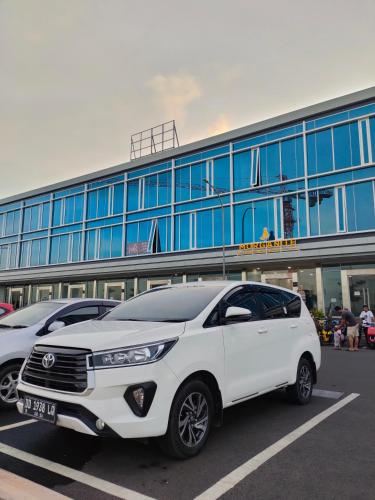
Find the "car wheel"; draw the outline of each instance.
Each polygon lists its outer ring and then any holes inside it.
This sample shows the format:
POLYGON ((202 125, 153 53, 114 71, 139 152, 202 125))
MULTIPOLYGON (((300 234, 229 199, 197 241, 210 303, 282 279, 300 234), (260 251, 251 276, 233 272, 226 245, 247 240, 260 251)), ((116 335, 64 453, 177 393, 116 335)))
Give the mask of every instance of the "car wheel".
POLYGON ((19 372, 22 365, 16 364, 12 364, 0 369, 0 408, 12 408, 17 401, 17 394, 16 389, 18 378, 19 372))
POLYGON ((206 443, 211 426, 214 406, 212 394, 206 384, 199 380, 192 380, 183 386, 177 394, 173 402, 171 409, 168 428, 166 435, 159 440, 159 444, 162 450, 167 454, 175 458, 184 459, 192 457, 198 454, 206 443))
POLYGON ((309 403, 311 399, 313 387, 313 371, 310 363, 306 358, 301 358, 297 370, 296 382, 294 385, 287 387, 287 393, 289 397, 292 402, 300 405, 304 405, 309 403))

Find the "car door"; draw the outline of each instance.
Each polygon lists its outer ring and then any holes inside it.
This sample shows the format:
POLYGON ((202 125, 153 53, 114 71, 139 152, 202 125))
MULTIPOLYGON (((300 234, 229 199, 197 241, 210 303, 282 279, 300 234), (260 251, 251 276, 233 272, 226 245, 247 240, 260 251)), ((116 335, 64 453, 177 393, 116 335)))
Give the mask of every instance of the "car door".
POLYGON ((230 291, 220 304, 220 312, 223 323, 226 310, 229 306, 243 307, 250 310, 252 314, 250 319, 227 323, 222 325, 225 353, 226 390, 225 395, 226 403, 236 402, 258 393, 265 389, 267 385, 267 370, 265 370, 265 360, 268 354, 267 337, 260 333, 261 319, 257 299, 250 286, 245 285, 230 291))
POLYGON ((271 287, 261 286, 257 286, 255 291, 260 309, 261 320, 260 327, 263 336, 266 340, 267 349, 268 383, 269 387, 273 387, 280 386, 287 383, 290 372, 291 360, 292 362, 293 343, 299 327, 299 318, 301 307, 300 298, 296 295, 283 290, 271 287))

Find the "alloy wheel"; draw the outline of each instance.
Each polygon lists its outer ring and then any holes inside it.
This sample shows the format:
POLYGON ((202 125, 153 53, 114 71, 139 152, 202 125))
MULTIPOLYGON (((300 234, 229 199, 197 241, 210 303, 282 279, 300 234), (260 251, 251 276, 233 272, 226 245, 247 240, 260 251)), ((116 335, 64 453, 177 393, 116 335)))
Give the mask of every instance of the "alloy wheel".
POLYGON ((180 438, 185 445, 192 448, 198 445, 202 440, 206 434, 208 427, 209 412, 207 399, 203 393, 195 392, 188 395, 182 405, 179 414, 178 426, 180 438))
POLYGON ((13 404, 17 402, 17 394, 16 390, 18 379, 19 371, 13 371, 6 373, 0 381, 0 397, 3 402, 9 404, 13 404))
POLYGON ((311 391, 312 383, 311 373, 309 369, 306 365, 303 365, 300 370, 299 379, 298 384, 299 382, 300 393, 303 398, 306 399, 309 397, 311 391))

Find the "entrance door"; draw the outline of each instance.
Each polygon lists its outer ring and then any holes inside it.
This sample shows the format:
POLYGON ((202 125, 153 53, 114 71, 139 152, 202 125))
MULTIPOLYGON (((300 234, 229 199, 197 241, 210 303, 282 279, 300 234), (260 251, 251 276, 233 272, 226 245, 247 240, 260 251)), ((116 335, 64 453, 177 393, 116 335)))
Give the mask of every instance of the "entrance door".
POLYGON ((119 282, 115 283, 105 283, 105 299, 124 301, 125 297, 125 293, 124 284, 125 283, 119 282))
POLYGON ((351 310, 357 317, 362 310, 364 304, 369 306, 370 310, 374 311, 375 307, 375 275, 352 275, 349 277, 351 310))
POLYGON ((37 292, 37 301, 41 301, 50 300, 52 297, 52 286, 39 286, 37 292))
POLYGON ((15 309, 19 309, 19 308, 23 307, 23 301, 24 303, 23 294, 23 288, 11 288, 9 294, 9 303, 11 303, 15 309))
POLYGON ((82 284, 76 285, 69 285, 68 288, 68 298, 85 298, 85 286, 82 284))
POLYGON ((147 290, 148 290, 162 286, 169 285, 171 284, 171 280, 148 280, 147 283, 147 290))

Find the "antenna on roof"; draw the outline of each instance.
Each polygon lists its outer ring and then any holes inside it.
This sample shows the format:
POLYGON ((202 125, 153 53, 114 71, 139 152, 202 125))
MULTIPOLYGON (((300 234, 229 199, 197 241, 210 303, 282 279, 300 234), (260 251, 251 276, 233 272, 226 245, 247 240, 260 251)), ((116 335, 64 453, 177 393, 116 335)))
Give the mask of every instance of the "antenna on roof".
POLYGON ((176 121, 172 120, 134 134, 131 137, 130 159, 131 161, 145 156, 159 152, 177 147, 179 144, 175 122, 176 121))

